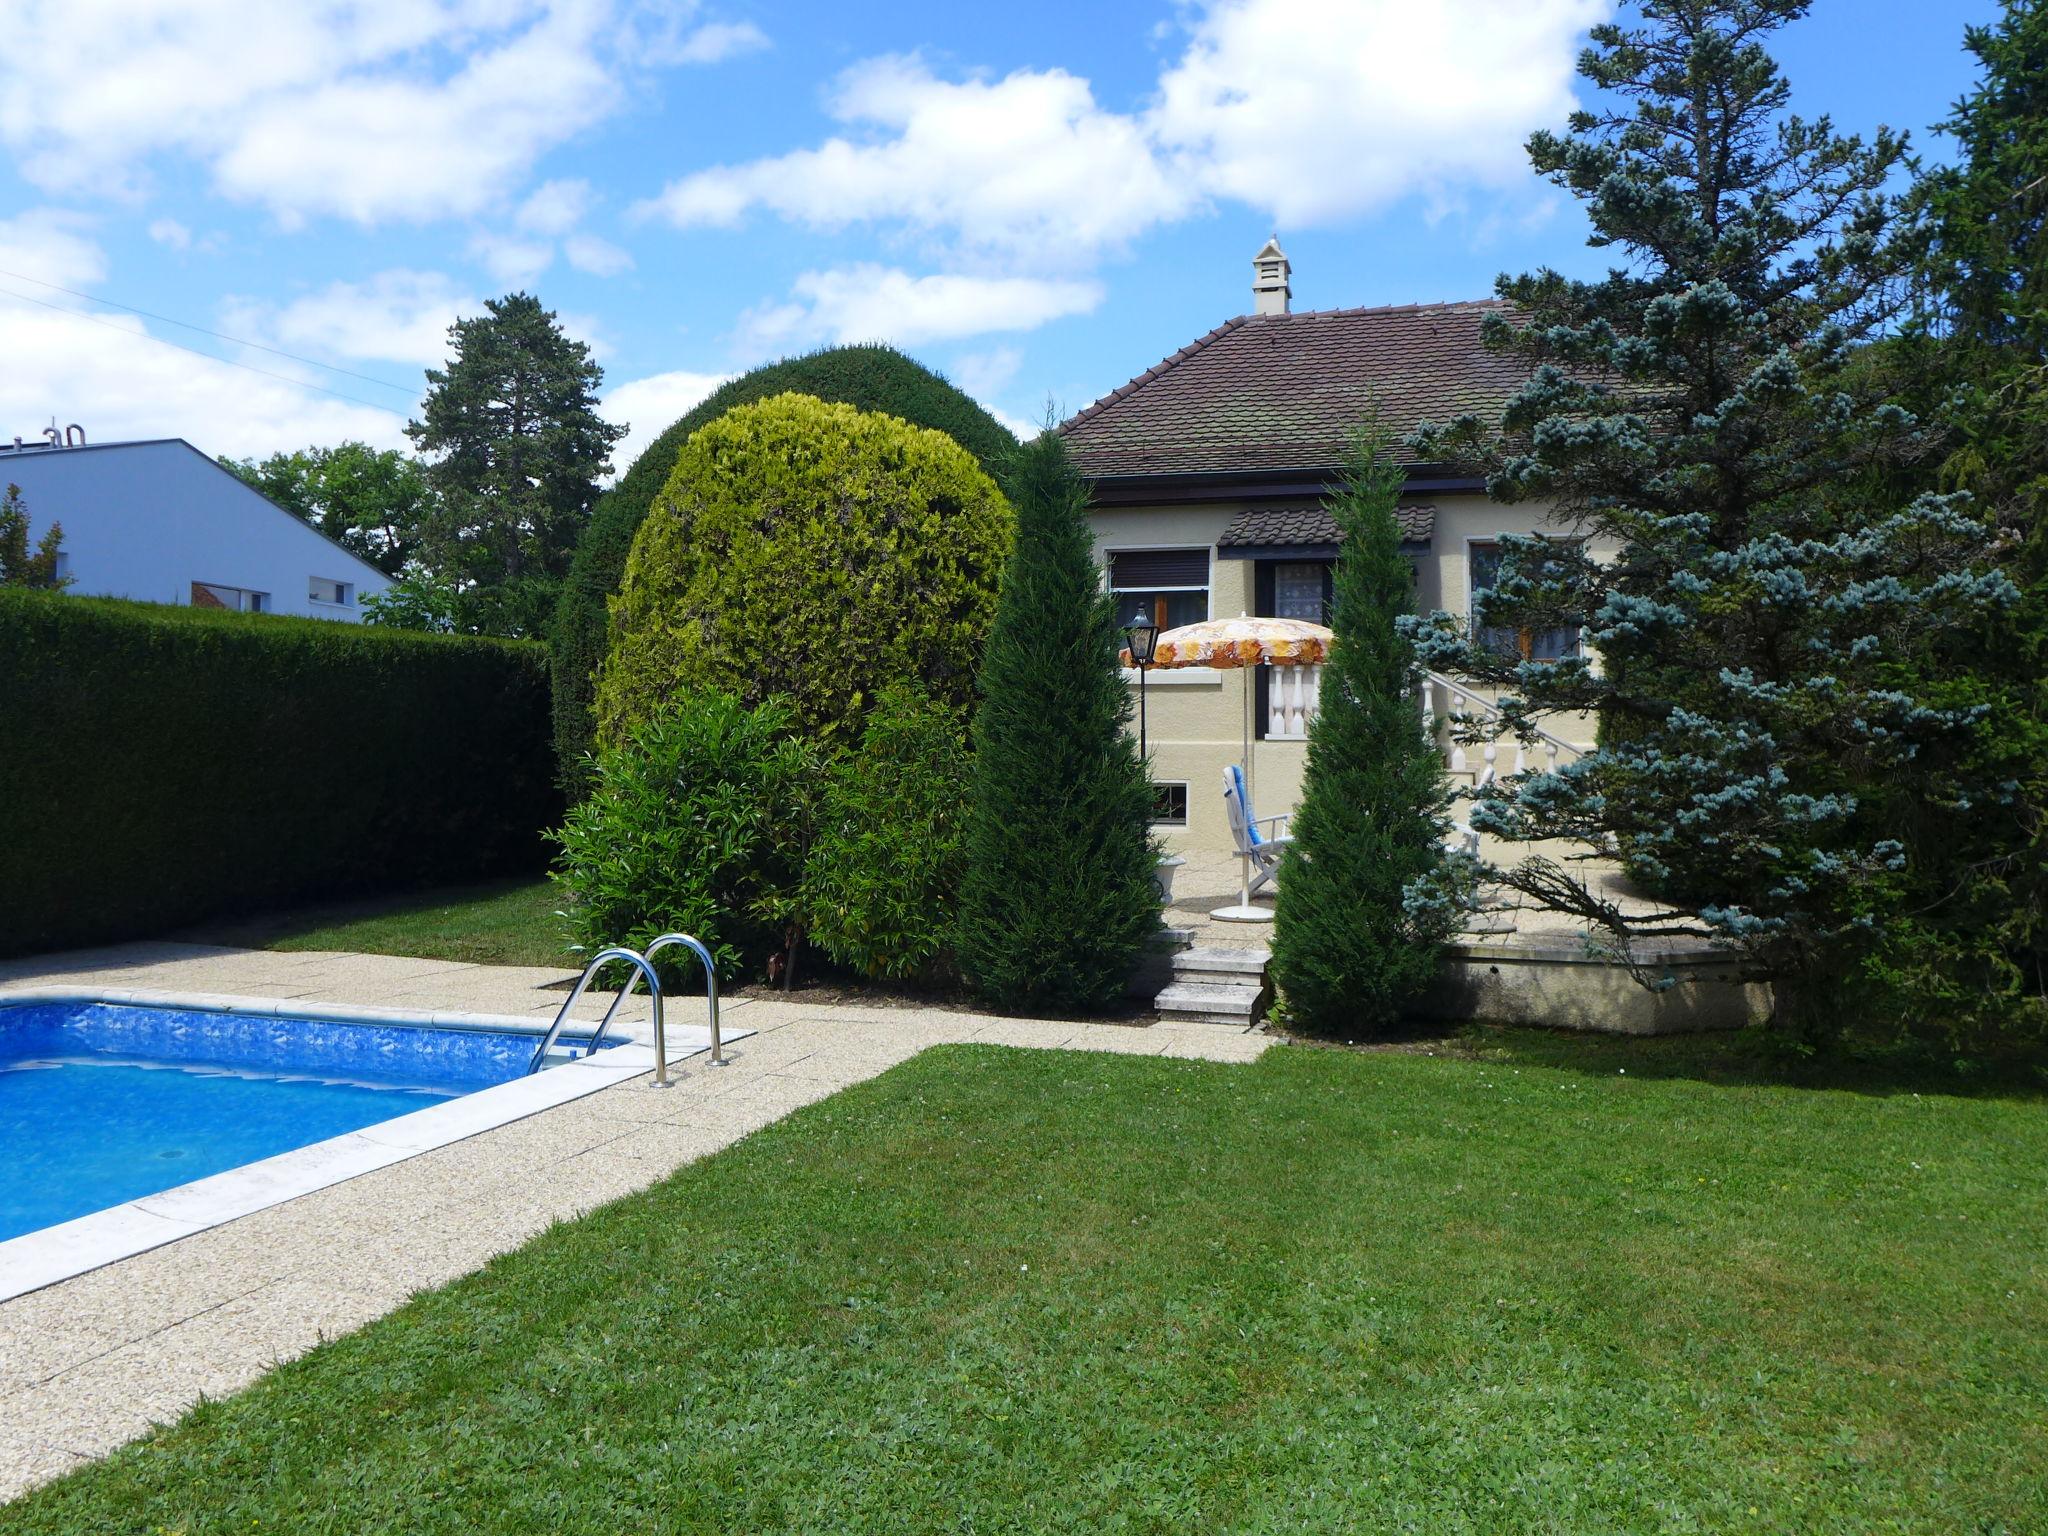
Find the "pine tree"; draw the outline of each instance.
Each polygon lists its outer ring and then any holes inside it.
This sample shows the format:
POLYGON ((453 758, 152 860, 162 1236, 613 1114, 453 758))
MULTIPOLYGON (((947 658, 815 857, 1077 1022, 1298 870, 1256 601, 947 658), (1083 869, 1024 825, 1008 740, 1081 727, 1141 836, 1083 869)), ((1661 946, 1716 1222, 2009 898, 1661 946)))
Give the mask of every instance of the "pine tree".
POLYGON ((1274 972, 1291 1021, 1311 1033, 1353 1035, 1392 1026, 1434 977, 1458 910, 1443 838, 1450 791, 1441 751, 1422 722, 1415 652, 1396 621, 1411 611, 1414 579, 1394 513, 1405 478, 1378 430, 1368 430, 1351 445, 1343 489, 1331 504, 1342 538, 1333 578, 1333 645, 1322 675, 1319 709, 1309 729, 1305 785, 1281 867, 1273 947, 1274 972))
POLYGON ((421 556, 435 575, 458 583, 466 611, 461 628, 533 637, 544 633, 564 574, 595 497, 597 478, 609 471, 609 449, 626 431, 598 417, 596 391, 604 374, 585 344, 571 339, 535 297, 516 292, 486 305, 489 314, 457 320, 449 332, 454 354, 446 370, 430 370, 421 419, 407 424, 407 434, 431 459, 427 474, 440 499, 421 528, 421 556))
POLYGON ((1491 318, 1488 343, 1529 359, 1534 373, 1492 435, 1473 421, 1417 434, 1424 457, 1477 457, 1498 500, 1548 502, 1577 533, 1613 541, 1619 558, 1598 561, 1574 541, 1504 540, 1503 576, 1474 606, 1478 626, 1579 627, 1597 658, 1538 663, 1492 653, 1463 621, 1441 614, 1417 637, 1423 663, 1504 688, 1511 722, 1584 709, 1599 715, 1602 748, 1560 771, 1501 782, 1473 809, 1473 826, 1503 837, 1615 846, 1671 906, 1653 915, 1625 912, 1555 864, 1533 858, 1498 874, 1534 902, 1605 927, 1620 942, 1673 932, 1704 935, 1740 952, 1753 976, 1776 983, 1781 1017, 1821 1033, 1857 1002, 1846 983, 1908 891, 1908 852, 1884 814, 1883 794, 1901 783, 1937 806, 1964 807, 1987 793, 1961 762, 1978 713, 1921 665, 2014 598, 2011 582, 1986 566, 1991 534, 1966 497, 1931 495, 1882 502, 1846 493, 1931 450, 1927 429, 1875 387, 1856 350, 1897 318, 1921 237, 1886 189, 1907 155, 1903 138, 1881 129, 1868 143, 1788 114, 1789 90, 1763 42, 1808 9, 1806 0, 1643 0, 1641 27, 1595 26, 1580 70, 1603 95, 1561 135, 1539 131, 1528 146, 1536 169, 1585 202, 1597 246, 1620 249, 1627 261, 1594 283, 1546 271, 1500 281, 1511 311, 1491 318))
POLYGON ((58 574, 63 534, 61 524, 53 522, 31 547, 28 510, 18 486, 9 484, 0 498, 0 585, 45 590, 61 590, 71 584, 71 579, 58 574))
POLYGON ((1966 29, 1965 44, 1980 64, 1980 79, 1940 128, 1958 144, 1957 162, 1928 172, 1920 188, 1935 237, 1925 265, 1929 335, 1901 343, 1896 371, 1916 406, 1943 420, 1947 453, 1927 478, 1940 489, 1968 492, 2001 526, 2003 564, 2021 597, 1980 633, 1936 658, 1938 671, 1968 668, 1969 701, 1984 711, 1976 736, 1976 776, 2002 789, 1967 806, 1931 810, 1909 792, 1898 797, 1897 816, 1912 859, 1913 897, 1908 914, 1887 925, 1871 969, 1901 1003, 1897 1014, 1950 1049, 1974 1055, 2037 1048, 2048 1036, 2048 175, 2048 6, 2040 0, 2008 0, 1997 23, 1966 29))
POLYGON ((1005 486, 1017 514, 1016 535, 979 676, 982 699, 973 724, 975 756, 956 947, 960 968, 982 1001, 1004 1010, 1097 1010, 1115 1006, 1159 920, 1146 774, 1127 729, 1131 703, 1116 660, 1122 638, 1093 560, 1084 486, 1058 436, 1049 430, 1017 455, 1005 486))

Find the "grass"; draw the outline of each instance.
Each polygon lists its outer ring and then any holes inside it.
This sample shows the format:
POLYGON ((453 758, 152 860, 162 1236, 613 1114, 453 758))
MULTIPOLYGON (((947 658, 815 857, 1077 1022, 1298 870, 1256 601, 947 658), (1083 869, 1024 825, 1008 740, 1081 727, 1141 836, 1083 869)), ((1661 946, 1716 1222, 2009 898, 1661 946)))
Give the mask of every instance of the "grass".
POLYGON ((497 964, 575 968, 579 960, 567 952, 560 912, 564 897, 547 879, 528 879, 323 907, 212 926, 193 936, 215 942, 291 951, 332 950, 497 964))
POLYGON ((19 1532, 1263 1532, 2036 1531, 2048 1526, 2048 1134, 2039 1097, 1712 1081, 1723 1048, 1604 1041, 1577 1060, 1571 1042, 1512 1035, 1459 1055, 1281 1049, 1250 1067, 949 1046, 796 1115, 654 1188, 571 1224, 5 1511, 0 1527, 19 1532))

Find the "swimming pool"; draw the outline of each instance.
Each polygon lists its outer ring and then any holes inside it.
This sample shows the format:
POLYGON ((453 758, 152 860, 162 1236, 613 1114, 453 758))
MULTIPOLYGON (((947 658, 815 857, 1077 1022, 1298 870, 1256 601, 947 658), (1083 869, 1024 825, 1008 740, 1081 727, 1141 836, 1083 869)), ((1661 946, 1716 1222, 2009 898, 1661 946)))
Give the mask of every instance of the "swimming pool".
POLYGON ((371 1126, 523 1077, 536 1042, 531 1031, 333 1020, 100 1001, 64 1001, 0 1007, 0 1242, 371 1126))

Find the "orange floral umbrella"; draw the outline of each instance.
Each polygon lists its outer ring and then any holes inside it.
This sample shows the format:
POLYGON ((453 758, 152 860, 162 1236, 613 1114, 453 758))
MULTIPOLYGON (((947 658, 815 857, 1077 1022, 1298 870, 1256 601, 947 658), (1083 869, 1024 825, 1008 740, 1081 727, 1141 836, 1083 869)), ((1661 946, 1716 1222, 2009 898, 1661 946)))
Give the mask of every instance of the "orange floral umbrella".
MULTIPOLYGON (((1161 668, 1209 667, 1217 670, 1260 666, 1321 665, 1327 658, 1333 636, 1330 628, 1300 620, 1241 616, 1234 619, 1208 620, 1164 631, 1158 636, 1152 665, 1161 668)), ((1133 664, 1127 650, 1121 657, 1125 667, 1133 664)))

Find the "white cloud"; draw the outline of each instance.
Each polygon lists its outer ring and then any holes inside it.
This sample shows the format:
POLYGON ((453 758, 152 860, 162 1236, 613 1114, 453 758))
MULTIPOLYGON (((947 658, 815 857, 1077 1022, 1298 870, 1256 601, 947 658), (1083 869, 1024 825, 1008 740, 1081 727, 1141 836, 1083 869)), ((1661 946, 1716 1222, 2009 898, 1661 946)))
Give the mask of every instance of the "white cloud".
POLYGON ((579 224, 588 210, 592 200, 590 184, 582 179, 558 179, 545 182, 523 201, 516 215, 516 222, 521 229, 544 236, 559 236, 567 234, 579 224))
MULTIPOLYGON (((9 276, 18 275, 41 283, 80 288, 105 278, 107 266, 104 252, 87 233, 92 223, 82 215, 57 209, 33 209, 12 219, 0 219, 0 266, 9 276)), ((30 287, 39 297, 46 296, 40 288, 30 287)))
POLYGON ((1191 208, 1194 194, 1173 182, 1136 121, 1100 108, 1087 81, 1062 71, 1019 71, 999 80, 943 81, 916 58, 884 58, 859 65, 842 76, 828 105, 834 117, 865 137, 832 138, 821 146, 751 163, 701 171, 677 180, 640 209, 681 226, 734 224, 755 207, 813 227, 836 228, 863 221, 889 221, 943 237, 956 246, 1071 267, 1191 208))
POLYGON ((1057 318, 1092 311, 1103 299, 1102 285, 1091 281, 947 274, 917 276, 899 269, 864 264, 802 274, 792 285, 792 300, 751 310, 741 317, 741 337, 762 350, 824 340, 839 342, 885 340, 905 346, 999 331, 1029 330, 1057 318))
MULTIPOLYGON (((27 180, 56 189, 87 185, 130 194, 147 184, 151 162, 160 155, 186 156, 206 166, 222 193, 269 209, 288 226, 322 214, 364 223, 469 216, 502 204, 541 155, 609 115, 631 97, 630 80, 677 37, 698 8, 693 0, 354 0, 256 5, 243 0, 14 0, 7 8, 8 46, 0 55, 0 139, 27 180)), ((730 53, 739 39, 707 39, 693 57, 703 62, 730 53)))
POLYGON ((448 328, 458 317, 483 313, 483 304, 441 273, 398 269, 382 272, 361 283, 337 282, 281 305, 232 299, 223 309, 223 328, 291 351, 358 360, 384 360, 423 365, 441 365, 448 356, 448 328))
POLYGON ((964 390, 982 401, 999 394, 1013 382, 1021 368, 1024 356, 1017 347, 1002 346, 960 357, 951 371, 954 381, 964 390))
POLYGON ((1288 226, 1330 224, 1416 197, 1441 210, 1475 187, 1536 195, 1521 147, 1529 131, 1569 113, 1578 38, 1614 0, 1207 0, 1189 9, 1184 48, 1162 71, 1154 98, 1141 109, 1120 112, 1098 102, 1089 81, 1055 68, 946 81, 915 56, 871 59, 842 74, 827 106, 843 130, 814 147, 681 176, 636 210, 683 227, 733 225, 757 210, 821 230, 874 222, 937 242, 949 266, 971 271, 1083 271, 1148 230, 1228 200, 1288 226))
POLYGON ((619 474, 629 468, 648 444, 731 376, 675 371, 631 381, 612 388, 600 401, 600 414, 613 423, 629 425, 628 435, 612 448, 612 463, 619 474))
POLYGON ((174 251, 185 251, 191 247, 192 236, 189 228, 175 219, 167 217, 162 217, 152 221, 147 228, 148 238, 174 251))
POLYGON ((1159 101, 1148 115, 1148 137, 1178 157, 1181 172, 1210 193, 1249 205, 1289 226, 1325 224, 1373 211, 1413 194, 1435 199, 1462 185, 1522 186, 1530 182, 1522 144, 1533 127, 1561 122, 1572 108, 1577 37, 1612 7, 1604 0, 1219 0, 1195 23, 1186 53, 1161 77, 1159 101))
POLYGON ((657 50, 655 56, 658 62, 678 64, 711 64, 744 54, 764 50, 771 46, 768 36, 752 23, 707 23, 684 35, 672 48, 657 50))
POLYGON ((481 264, 499 286, 508 289, 521 289, 531 286, 552 263, 555 249, 550 241, 525 239, 484 229, 473 235, 469 244, 469 254, 481 264))
POLYGON ((597 236, 585 233, 570 236, 564 243, 564 254, 572 267, 594 276, 610 277, 631 269, 635 265, 631 255, 617 246, 597 236))

